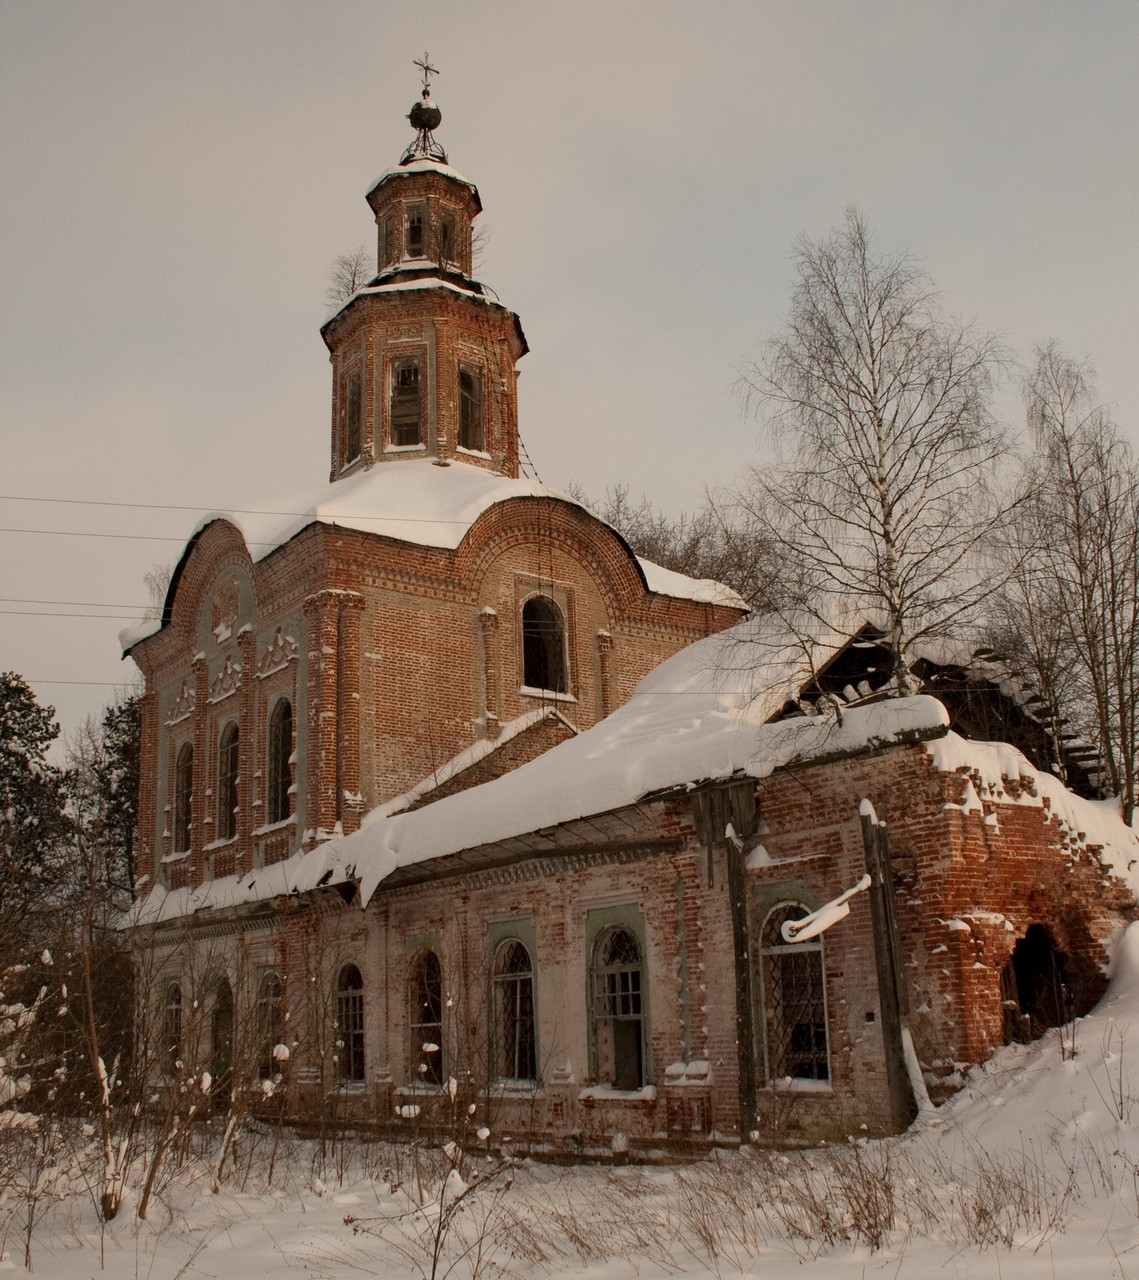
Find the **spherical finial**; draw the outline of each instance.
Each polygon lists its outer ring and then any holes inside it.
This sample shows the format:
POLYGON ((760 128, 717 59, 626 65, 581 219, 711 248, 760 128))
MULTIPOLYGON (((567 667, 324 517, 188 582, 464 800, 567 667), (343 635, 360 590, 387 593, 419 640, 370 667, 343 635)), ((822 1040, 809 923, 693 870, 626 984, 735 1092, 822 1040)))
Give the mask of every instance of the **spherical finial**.
POLYGON ((441 122, 441 112, 431 99, 429 95, 429 91, 426 87, 422 92, 421 101, 415 103, 407 117, 413 128, 418 131, 434 131, 441 122))

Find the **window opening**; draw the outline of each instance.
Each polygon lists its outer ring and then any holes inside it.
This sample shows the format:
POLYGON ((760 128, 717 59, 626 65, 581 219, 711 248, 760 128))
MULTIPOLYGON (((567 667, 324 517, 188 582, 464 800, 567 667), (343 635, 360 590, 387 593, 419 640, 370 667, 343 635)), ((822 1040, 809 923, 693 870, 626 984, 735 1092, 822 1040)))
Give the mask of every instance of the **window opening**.
POLYGON ((275 1054, 276 1047, 283 1042, 285 1024, 282 982, 277 974, 269 973, 263 977, 258 990, 256 1019, 258 1052, 257 1063, 257 1079, 268 1080, 278 1073, 279 1068, 275 1054))
POLYGON ((440 1086, 443 1080, 442 1016, 443 1008, 441 966, 437 955, 432 951, 426 951, 418 958, 412 969, 409 993, 409 1025, 410 1065, 412 1077, 440 1086))
POLYGON ((479 451, 484 449, 482 376, 479 370, 461 365, 459 373, 459 443, 462 448, 479 451))
POLYGON ((392 218, 390 212, 382 215, 378 229, 378 257, 381 270, 390 264, 394 257, 392 249, 392 218))
POLYGON ((268 774, 266 819, 270 824, 282 821, 290 816, 290 798, 291 776, 290 758, 292 753, 292 715, 291 704, 287 698, 282 698, 275 705, 270 718, 268 749, 268 774))
POLYGON ((500 945, 495 958, 494 989, 495 1037, 498 1076, 509 1079, 532 1080, 536 1078, 536 1059, 532 965, 528 949, 518 940, 509 940, 500 945))
POLYGON ((800 919, 809 913, 802 904, 788 903, 774 908, 765 919, 761 934, 761 955, 768 1080, 794 1079, 829 1080, 829 1072, 822 945, 821 940, 790 944, 783 940, 781 929, 784 922, 800 919))
POLYGON ((523 652, 523 682, 526 687, 560 693, 567 692, 565 638, 565 625, 561 610, 555 601, 546 596, 536 595, 527 600, 522 610, 523 652))
POLYGON ((440 239, 439 255, 440 263, 453 265, 455 261, 456 228, 454 216, 450 214, 444 214, 440 223, 439 235, 440 239))
POLYGON ((419 258, 424 256, 425 248, 425 237, 424 214, 422 207, 414 206, 407 210, 406 219, 406 256, 410 258, 419 258))
POLYGON ((390 421, 391 443, 396 446, 410 446, 422 444, 420 382, 419 360, 412 358, 393 362, 391 384, 391 408, 390 421))
POLYGON ((179 982, 172 982, 167 985, 164 1010, 163 1028, 167 1054, 171 1067, 175 1067, 180 1057, 183 1027, 182 1012, 182 994, 179 982))
POLYGON ((175 773, 173 838, 174 852, 184 852, 189 850, 190 842, 193 767, 193 750, 191 744, 184 743, 177 754, 175 773))
POLYGON ((212 1078, 212 1090, 219 1103, 225 1102, 230 1086, 233 1061, 234 1005, 232 990, 227 979, 222 979, 217 984, 211 1016, 211 1051, 210 1070, 212 1078))
POLYGON ((598 1079, 609 1081, 617 1089, 634 1091, 645 1084, 641 974, 641 961, 637 940, 627 928, 614 928, 603 934, 596 947, 593 966, 595 1037, 598 1079))
POLYGON ((223 730, 219 745, 217 800, 217 825, 216 836, 220 839, 231 839, 236 835, 238 800, 237 790, 238 776, 238 729, 236 724, 232 723, 223 730))
POLYGON ((362 410, 363 406, 362 387, 362 376, 360 371, 354 371, 347 380, 344 460, 346 465, 360 458, 362 443, 362 410))
POLYGON ((365 1078, 363 979, 358 968, 350 963, 342 968, 339 975, 336 1002, 339 1037, 339 1078, 346 1082, 362 1082, 365 1078))

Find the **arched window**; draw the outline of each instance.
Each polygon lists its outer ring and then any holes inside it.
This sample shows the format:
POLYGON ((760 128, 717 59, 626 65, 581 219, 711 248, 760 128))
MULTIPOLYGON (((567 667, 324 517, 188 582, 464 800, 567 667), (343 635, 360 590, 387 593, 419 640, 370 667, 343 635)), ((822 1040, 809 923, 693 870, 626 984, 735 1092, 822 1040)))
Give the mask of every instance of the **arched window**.
POLYGON ((180 1057, 183 1028, 182 1017, 182 994, 180 985, 176 980, 167 984, 163 1014, 163 1035, 166 1054, 172 1068, 180 1057))
POLYGON ((362 444, 363 413, 362 374, 357 369, 347 377, 345 392, 344 465, 348 465, 360 457, 362 444))
POLYGON ((264 975, 258 988, 256 1017, 257 1037, 257 1078, 264 1080, 271 1079, 280 1069, 275 1053, 277 1045, 281 1044, 285 1031, 284 1007, 282 987, 279 976, 273 972, 264 975))
POLYGON ((412 966, 409 985, 409 1032, 410 1066, 412 1079, 421 1079, 425 1082, 441 1085, 443 1080, 443 1004, 441 966, 438 956, 431 950, 420 954, 412 966))
POLYGON ((365 1078, 363 980, 359 969, 352 963, 341 968, 338 978, 336 997, 336 1018, 338 1026, 339 1078, 346 1082, 362 1082, 365 1078))
POLYGON ((503 942, 496 952, 494 971, 494 1034, 497 1075, 503 1078, 530 1080, 536 1079, 536 1061, 532 964, 528 949, 519 941, 515 939, 503 942))
POLYGON ((526 687, 560 693, 567 692, 565 625, 561 609, 552 598, 542 595, 535 595, 525 602, 522 612, 523 682, 526 687))
POLYGON ((217 816, 216 839, 231 839, 236 835, 238 799, 237 793, 238 773, 238 728, 236 723, 230 723, 223 731, 219 741, 217 791, 217 816))
POLYGON ((288 698, 282 698, 277 701, 270 716, 268 738, 266 817, 268 824, 282 821, 290 816, 290 805, 292 737, 292 709, 288 698))
POLYGON ((234 1005, 232 990, 228 981, 223 978, 216 985, 210 1025, 211 1043, 210 1071, 214 1082, 214 1088, 221 1092, 228 1089, 233 1061, 234 1005))
POLYGON ((621 926, 605 930, 596 944, 593 960, 593 1008, 597 1078, 623 1090, 639 1090, 645 1083, 645 1069, 641 958, 637 941, 631 931, 621 926))
POLYGON ((799 919, 808 914, 807 908, 798 903, 782 903, 770 911, 762 926, 760 951, 767 1075, 770 1082, 787 1079, 829 1080, 829 1073, 822 938, 818 937, 802 943, 787 943, 782 936, 782 923, 799 919))
POLYGON ((193 776, 193 746, 187 742, 180 748, 176 759, 175 774, 173 823, 173 852, 188 852, 190 845, 192 788, 193 776))

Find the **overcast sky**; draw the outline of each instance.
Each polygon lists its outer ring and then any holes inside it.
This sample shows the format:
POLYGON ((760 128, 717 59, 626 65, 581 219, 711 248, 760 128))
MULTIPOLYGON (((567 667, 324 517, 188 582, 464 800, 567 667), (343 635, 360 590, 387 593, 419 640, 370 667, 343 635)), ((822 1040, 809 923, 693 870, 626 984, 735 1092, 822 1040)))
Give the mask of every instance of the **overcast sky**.
MULTIPOLYGON (((730 391, 735 373, 786 316, 795 239, 825 235, 853 202, 867 215, 882 250, 911 250, 943 291, 947 308, 1001 334, 1022 359, 1045 337, 1097 362, 1100 390, 1134 440, 1138 423, 1139 3, 742 2, 389 3, 384 0, 70 0, 0 0, 0 324, 0 613, 0 668, 20 670, 71 731, 135 671, 119 661, 115 633, 146 604, 145 571, 176 558, 199 512, 73 505, 77 501, 202 508, 271 506, 275 496, 328 478, 329 363, 319 334, 329 263, 375 235, 364 192, 411 140, 405 117, 420 88, 413 60, 430 50, 449 160, 480 187, 490 239, 480 276, 520 316, 532 350, 520 366, 521 431, 540 478, 558 488, 575 479, 595 494, 622 482, 673 512, 698 506, 705 486, 729 481, 757 454, 758 426, 743 419, 730 391), (25 616, 17 611, 105 614, 108 618, 25 616)), ((1010 420, 1020 413, 1011 391, 1000 402, 1010 420)))

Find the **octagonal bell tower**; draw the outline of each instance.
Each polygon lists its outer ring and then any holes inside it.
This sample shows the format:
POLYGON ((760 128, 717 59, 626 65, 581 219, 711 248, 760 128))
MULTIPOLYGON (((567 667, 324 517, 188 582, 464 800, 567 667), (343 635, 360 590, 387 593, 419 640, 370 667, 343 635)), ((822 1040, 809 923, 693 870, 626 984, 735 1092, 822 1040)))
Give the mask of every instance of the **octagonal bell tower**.
POLYGON ((516 363, 528 350, 518 317, 502 305, 472 276, 473 221, 483 209, 476 186, 452 167, 434 134, 442 115, 430 96, 429 76, 436 73, 424 55, 422 95, 407 116, 417 134, 397 165, 381 174, 366 195, 377 225, 377 275, 348 299, 321 329, 333 366, 331 480, 375 465, 428 457, 442 465, 460 462, 513 477, 518 475, 516 363))

